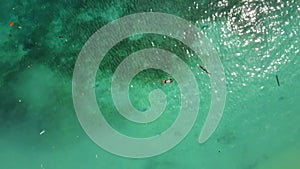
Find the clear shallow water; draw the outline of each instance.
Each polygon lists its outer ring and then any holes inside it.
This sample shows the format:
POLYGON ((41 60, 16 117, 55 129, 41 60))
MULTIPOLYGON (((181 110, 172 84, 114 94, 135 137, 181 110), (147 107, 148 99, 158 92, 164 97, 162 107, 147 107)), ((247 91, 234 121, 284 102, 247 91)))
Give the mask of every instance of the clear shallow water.
POLYGON ((299 53, 299 1, 273 2, 221 2, 213 1, 200 3, 191 1, 181 2, 146 3, 139 1, 88 2, 66 1, 61 2, 3 1, 1 5, 0 36, 1 79, 0 136, 0 168, 144 168, 247 168, 300 168, 296 157, 300 155, 299 138, 300 128, 298 124, 300 120, 298 102, 300 94, 299 53), (95 91, 100 106, 108 122, 117 130, 128 135, 139 137, 155 135, 166 129, 176 119, 180 101, 180 92, 176 82, 169 85, 160 85, 159 80, 171 77, 164 72, 149 70, 141 73, 131 82, 130 96, 134 106, 141 111, 149 108, 148 93, 155 88, 160 88, 166 93, 168 100, 166 111, 158 120, 150 124, 139 125, 129 122, 120 116, 114 107, 110 93, 110 83, 113 72, 122 59, 135 51, 151 47, 153 41, 156 47, 167 49, 177 54, 188 64, 195 75, 201 94, 200 110, 195 124, 188 136, 172 150, 159 156, 138 160, 119 157, 104 151, 91 141, 80 126, 73 107, 71 81, 75 61, 86 40, 98 29, 114 19, 130 14, 149 11, 170 13, 195 23, 210 40, 217 51, 225 70, 227 89, 227 99, 223 117, 216 131, 205 144, 198 144, 197 139, 202 127, 210 105, 209 77, 195 66, 200 60, 189 58, 185 46, 175 40, 156 35, 145 35, 124 40, 110 51, 100 68, 103 74, 98 73, 95 91), (276 73, 280 81, 280 86, 277 86, 276 73), (8 26, 11 21, 16 22, 13 27, 8 26))

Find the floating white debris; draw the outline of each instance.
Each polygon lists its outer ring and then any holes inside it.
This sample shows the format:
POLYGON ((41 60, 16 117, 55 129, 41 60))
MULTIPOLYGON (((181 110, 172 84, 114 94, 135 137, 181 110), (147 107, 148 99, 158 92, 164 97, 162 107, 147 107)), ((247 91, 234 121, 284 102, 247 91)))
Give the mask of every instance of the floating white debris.
POLYGON ((151 44, 154 48, 155 45, 154 42, 151 42, 151 44))
POLYGON ((45 133, 45 130, 42 130, 39 134, 41 135, 45 133))
POLYGON ((20 103, 23 101, 20 99, 17 101, 20 103))

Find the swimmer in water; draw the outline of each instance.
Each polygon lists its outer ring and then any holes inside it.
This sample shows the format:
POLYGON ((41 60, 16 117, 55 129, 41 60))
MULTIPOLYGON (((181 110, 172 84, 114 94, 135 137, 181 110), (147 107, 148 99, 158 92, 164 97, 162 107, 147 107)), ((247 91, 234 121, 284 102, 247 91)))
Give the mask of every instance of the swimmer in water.
POLYGON ((199 64, 198 65, 199 67, 209 75, 211 75, 211 73, 203 66, 199 64))
POLYGON ((168 83, 172 83, 174 81, 172 79, 169 79, 165 80, 160 81, 165 84, 168 83))

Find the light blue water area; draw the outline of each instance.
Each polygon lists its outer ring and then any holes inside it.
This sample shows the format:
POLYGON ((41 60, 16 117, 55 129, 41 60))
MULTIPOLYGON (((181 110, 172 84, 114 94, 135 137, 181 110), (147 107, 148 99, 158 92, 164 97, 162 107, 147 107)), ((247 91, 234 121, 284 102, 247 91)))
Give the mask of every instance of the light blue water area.
MULTIPOLYGON (((291 0, 285 1, 182 1, 147 2, 138 0, 90 1, 67 0, 63 1, 37 1, 31 0, 23 1, 14 0, 0 2, 0 129, 0 169, 32 168, 49 169, 71 169, 92 168, 115 169, 119 168, 130 169, 183 169, 209 169, 213 168, 232 169, 267 169, 279 167, 297 169, 300 165, 297 158, 300 154, 299 150, 300 130, 300 108, 298 103, 300 98, 300 60, 299 56, 300 8, 299 1, 291 0), (118 18, 139 12, 163 12, 182 17, 198 27, 199 31, 207 38, 217 53, 224 68, 226 79, 226 102, 224 113, 217 129, 205 143, 199 145, 198 138, 211 105, 211 77, 196 65, 203 63, 190 48, 178 40, 160 35, 150 34, 136 35, 120 41, 106 54, 98 69, 94 87, 98 106, 108 123, 116 130, 125 135, 142 138, 161 134, 175 122, 181 109, 181 93, 178 82, 164 84, 161 80, 174 79, 172 75, 157 69, 148 69, 138 73, 131 81, 128 90, 132 105, 139 111, 146 111, 151 107, 148 97, 152 90, 159 89, 165 93, 167 101, 166 107, 162 115, 155 121, 143 124, 131 122, 120 114, 114 104, 111 92, 112 77, 120 63, 131 54, 146 48, 157 48, 164 49, 176 54, 189 67, 195 78, 200 92, 200 100, 198 116, 193 127, 186 137, 174 148, 160 155, 148 158, 134 159, 114 155, 95 144, 82 127, 75 112, 72 96, 72 77, 75 63, 81 49, 92 34, 106 24, 118 18), (14 22, 14 26, 10 26, 10 22, 14 22)), ((120 147, 126 143, 114 140, 120 147)), ((146 147, 136 147, 142 151, 146 147)))

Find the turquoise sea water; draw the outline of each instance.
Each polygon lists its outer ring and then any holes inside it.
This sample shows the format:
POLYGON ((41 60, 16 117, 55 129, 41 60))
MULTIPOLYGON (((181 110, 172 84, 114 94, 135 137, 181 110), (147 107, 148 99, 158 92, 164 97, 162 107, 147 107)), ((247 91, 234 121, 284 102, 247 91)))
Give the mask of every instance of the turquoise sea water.
POLYGON ((149 2, 136 0, 128 1, 77 1, 73 0, 55 1, 7 1, 0 1, 0 97, 0 169, 30 168, 53 169, 81 169, 88 168, 115 169, 119 168, 130 169, 182 169, 272 169, 278 168, 299 169, 300 165, 298 158, 300 154, 300 108, 299 104, 300 94, 300 52, 300 2, 296 0, 282 1, 212 1, 181 1, 149 2), (138 35, 125 39, 112 48, 102 61, 97 74, 95 90, 99 106, 109 124, 115 129, 126 135, 134 137, 148 137, 159 134, 172 124, 180 111, 180 91, 176 81, 170 84, 161 84, 161 80, 173 77, 162 71, 149 69, 139 73, 132 79, 129 94, 132 103, 140 112, 149 109, 148 93, 158 87, 166 94, 167 102, 165 111, 156 121, 145 124, 133 123, 122 117, 114 106, 110 88, 112 76, 121 61, 132 53, 145 48, 155 47, 171 51, 180 57, 191 69, 199 86, 201 103, 197 120, 187 137, 174 148, 161 155, 143 159, 134 159, 117 156, 106 151, 95 144, 84 131, 77 118, 72 99, 72 77, 75 63, 81 49, 90 36, 103 26, 121 17, 139 12, 161 12, 175 15, 185 19, 196 25, 199 29, 210 41, 217 52, 225 71, 227 92, 224 113, 218 128, 204 144, 199 144, 197 140, 209 110, 211 95, 209 76, 195 65, 202 62, 196 57, 190 57, 194 53, 182 43, 172 38, 151 34, 138 35), (276 75, 277 75, 280 85, 277 84, 276 75), (10 26, 11 21, 15 24, 10 26))

